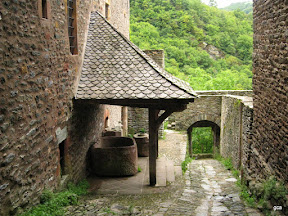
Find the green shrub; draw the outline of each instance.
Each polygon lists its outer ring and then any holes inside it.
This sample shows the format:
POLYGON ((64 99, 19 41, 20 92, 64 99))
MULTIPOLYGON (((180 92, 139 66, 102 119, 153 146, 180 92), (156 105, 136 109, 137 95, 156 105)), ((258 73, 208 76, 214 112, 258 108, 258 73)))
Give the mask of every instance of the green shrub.
POLYGON ((187 156, 183 162, 181 164, 183 174, 187 171, 188 167, 188 165, 192 160, 193 159, 187 156))
POLYGON ((52 199, 54 195, 52 191, 48 190, 44 190, 41 195, 40 198, 40 203, 43 204, 51 200, 52 199))
POLYGON ((53 193, 54 192, 48 190, 44 190, 40 198, 40 204, 21 214, 21 216, 57 216, 64 215, 64 209, 63 207, 70 205, 76 205, 78 202, 79 196, 87 194, 87 190, 89 186, 88 182, 85 180, 76 185, 71 183, 69 183, 67 189, 64 191, 53 193))

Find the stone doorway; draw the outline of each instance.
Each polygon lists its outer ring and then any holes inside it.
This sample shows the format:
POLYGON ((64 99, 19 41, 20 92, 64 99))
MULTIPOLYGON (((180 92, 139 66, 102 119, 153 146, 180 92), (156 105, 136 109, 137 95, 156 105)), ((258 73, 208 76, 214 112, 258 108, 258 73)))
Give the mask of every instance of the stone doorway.
MULTIPOLYGON (((215 123, 210 121, 204 120, 200 121, 198 121, 193 124, 187 129, 188 141, 189 156, 191 157, 195 156, 195 153, 199 154, 200 153, 204 156, 207 154, 206 156, 212 157, 215 153, 219 151, 220 145, 220 127, 215 123), (202 145, 200 147, 200 152, 199 151, 194 153, 193 150, 193 129, 196 130, 200 128, 202 128, 204 129, 206 134, 207 134, 207 132, 209 137, 209 130, 211 130, 212 134, 212 139, 213 139, 212 143, 211 150, 209 144, 203 145, 203 142, 202 145)), ((198 137, 198 139, 201 139, 201 137, 198 137)), ((210 139, 208 138, 207 143, 210 139)), ((195 136, 194 139, 195 141, 195 136)))
POLYGON ((60 161, 59 159, 60 167, 60 174, 61 176, 65 175, 65 140, 59 144, 59 151, 60 161))

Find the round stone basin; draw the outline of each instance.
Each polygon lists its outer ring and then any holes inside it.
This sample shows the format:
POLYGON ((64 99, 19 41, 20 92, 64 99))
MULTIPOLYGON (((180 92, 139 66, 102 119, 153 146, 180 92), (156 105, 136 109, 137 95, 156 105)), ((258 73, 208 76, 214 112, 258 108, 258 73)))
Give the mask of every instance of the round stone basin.
POLYGON ((127 176, 136 175, 138 166, 137 147, 135 142, 133 139, 126 137, 111 137, 102 137, 101 139, 100 146, 93 145, 91 149, 91 164, 93 173, 99 176, 127 176))

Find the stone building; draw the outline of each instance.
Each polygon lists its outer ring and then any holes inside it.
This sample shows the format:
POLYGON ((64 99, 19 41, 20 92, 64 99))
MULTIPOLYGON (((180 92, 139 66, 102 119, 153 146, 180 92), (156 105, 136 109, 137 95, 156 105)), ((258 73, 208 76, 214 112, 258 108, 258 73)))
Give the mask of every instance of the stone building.
POLYGON ((97 142, 105 126, 117 127, 122 120, 121 107, 100 105, 88 106, 80 105, 73 100, 80 75, 85 46, 90 14, 91 10, 97 10, 107 19, 125 36, 129 38, 129 0, 123 0, 34 0, 30 1, 22 0, 15 1, 7 0, 0 0, 0 7, 0 101, 0 216, 15 212, 18 207, 24 207, 37 203, 39 196, 44 188, 54 189, 59 187, 61 177, 68 175, 68 179, 77 181, 86 175, 88 167, 86 162, 88 149, 92 142, 97 142), (104 124, 108 116, 110 125, 104 124))
POLYGON ((31 1, 19 0, 15 1, 5 0, 0 2, 0 20, 1 26, 0 53, 2 57, 0 64, 0 160, 0 215, 16 214, 19 208, 24 208, 38 203, 40 195, 45 188, 56 189, 63 183, 70 180, 76 182, 80 179, 86 177, 89 172, 89 147, 98 144, 103 131, 108 128, 123 129, 123 135, 127 130, 127 108, 122 106, 133 105, 137 107, 149 108, 152 122, 148 133, 156 139, 150 139, 150 179, 150 185, 156 185, 156 148, 158 144, 156 132, 162 121, 173 112, 184 109, 186 104, 194 100, 195 95, 191 87, 166 72, 142 51, 128 40, 129 36, 129 0, 35 0, 31 1), (166 110, 162 115, 158 117, 159 110, 166 110))
POLYGON ((263 0, 254 0, 254 42, 253 65, 253 76, 254 106, 252 144, 251 148, 254 149, 250 158, 250 171, 249 176, 254 179, 258 178, 266 178, 271 175, 274 175, 288 184, 288 93, 288 34, 288 0, 267 1, 263 0))

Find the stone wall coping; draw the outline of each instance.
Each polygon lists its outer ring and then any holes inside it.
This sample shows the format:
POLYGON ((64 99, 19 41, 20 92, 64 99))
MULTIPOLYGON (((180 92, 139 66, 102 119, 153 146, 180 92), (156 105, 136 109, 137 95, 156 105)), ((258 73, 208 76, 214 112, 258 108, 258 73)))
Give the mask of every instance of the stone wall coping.
POLYGON ((253 97, 246 96, 242 96, 228 95, 223 96, 225 97, 229 97, 234 98, 240 100, 241 100, 241 102, 245 105, 243 106, 247 106, 252 109, 253 109, 253 97))
POLYGON ((253 90, 206 90, 204 91, 195 91, 198 95, 199 96, 213 96, 230 95, 238 95, 253 96, 253 90))

